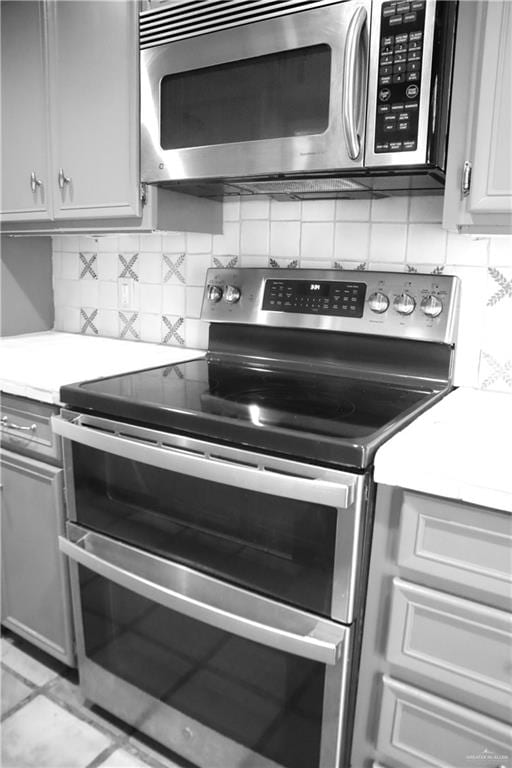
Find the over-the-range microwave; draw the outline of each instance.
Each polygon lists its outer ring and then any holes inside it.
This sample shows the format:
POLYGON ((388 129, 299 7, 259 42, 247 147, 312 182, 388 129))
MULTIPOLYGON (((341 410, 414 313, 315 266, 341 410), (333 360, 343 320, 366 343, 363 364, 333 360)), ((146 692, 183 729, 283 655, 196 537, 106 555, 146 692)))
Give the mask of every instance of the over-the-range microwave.
POLYGON ((141 180, 206 197, 260 193, 284 198, 365 197, 392 194, 435 193, 443 188, 456 25, 457 2, 433 0, 213 0, 181 0, 140 13, 141 101, 141 180))

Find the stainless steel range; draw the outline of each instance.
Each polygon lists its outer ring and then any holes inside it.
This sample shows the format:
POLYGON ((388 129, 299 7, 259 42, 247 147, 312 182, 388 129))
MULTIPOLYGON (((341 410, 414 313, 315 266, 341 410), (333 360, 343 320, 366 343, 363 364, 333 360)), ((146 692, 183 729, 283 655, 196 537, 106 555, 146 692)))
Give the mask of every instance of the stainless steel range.
POLYGON ((202 768, 340 768, 348 765, 373 511, 372 460, 377 447, 450 389, 458 289, 456 277, 310 270, 211 269, 205 286, 202 319, 210 323, 209 348, 204 359, 63 387, 60 399, 69 405, 52 424, 64 440, 69 523, 59 545, 71 564, 81 687, 85 696, 202 768))

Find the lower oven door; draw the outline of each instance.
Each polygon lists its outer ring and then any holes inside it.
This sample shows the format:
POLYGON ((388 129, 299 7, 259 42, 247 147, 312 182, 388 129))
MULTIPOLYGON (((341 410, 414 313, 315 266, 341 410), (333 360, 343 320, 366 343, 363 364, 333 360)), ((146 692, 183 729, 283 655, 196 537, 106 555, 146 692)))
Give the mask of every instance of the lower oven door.
POLYGON ((249 592, 70 523, 67 538, 60 537, 60 550, 70 557, 81 686, 85 696, 203 768, 333 768, 342 764, 348 746, 347 707, 352 629, 249 592))
POLYGON ((345 623, 351 623, 357 613, 366 540, 364 495, 367 491, 367 477, 257 453, 137 426, 67 411, 52 420, 55 431, 64 437, 64 466, 69 520, 85 527, 250 590, 345 623))

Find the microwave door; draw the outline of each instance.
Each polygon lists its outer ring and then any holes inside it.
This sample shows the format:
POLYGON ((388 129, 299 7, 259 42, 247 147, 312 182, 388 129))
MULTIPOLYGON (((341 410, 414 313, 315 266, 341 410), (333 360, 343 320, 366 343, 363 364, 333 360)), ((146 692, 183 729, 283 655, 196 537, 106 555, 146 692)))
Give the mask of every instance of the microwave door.
POLYGON ((141 137, 143 181, 154 183, 177 180, 234 178, 284 174, 319 173, 361 167, 363 159, 370 1, 353 2, 349 0, 148 48, 141 50, 141 137))

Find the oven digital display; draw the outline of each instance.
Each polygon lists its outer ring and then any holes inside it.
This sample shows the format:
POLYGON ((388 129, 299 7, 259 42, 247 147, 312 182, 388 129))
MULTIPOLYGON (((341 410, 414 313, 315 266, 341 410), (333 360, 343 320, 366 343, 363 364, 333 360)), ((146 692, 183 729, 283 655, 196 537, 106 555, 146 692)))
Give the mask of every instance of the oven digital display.
POLYGON ((299 290, 300 295, 312 295, 325 297, 329 297, 329 291, 330 287, 329 283, 325 282, 310 283, 306 282, 302 282, 300 285, 299 290))
POLYGON ((290 280, 272 280, 266 280, 263 300, 262 309, 272 311, 360 318, 363 314, 366 289, 366 284, 358 282, 290 280))

